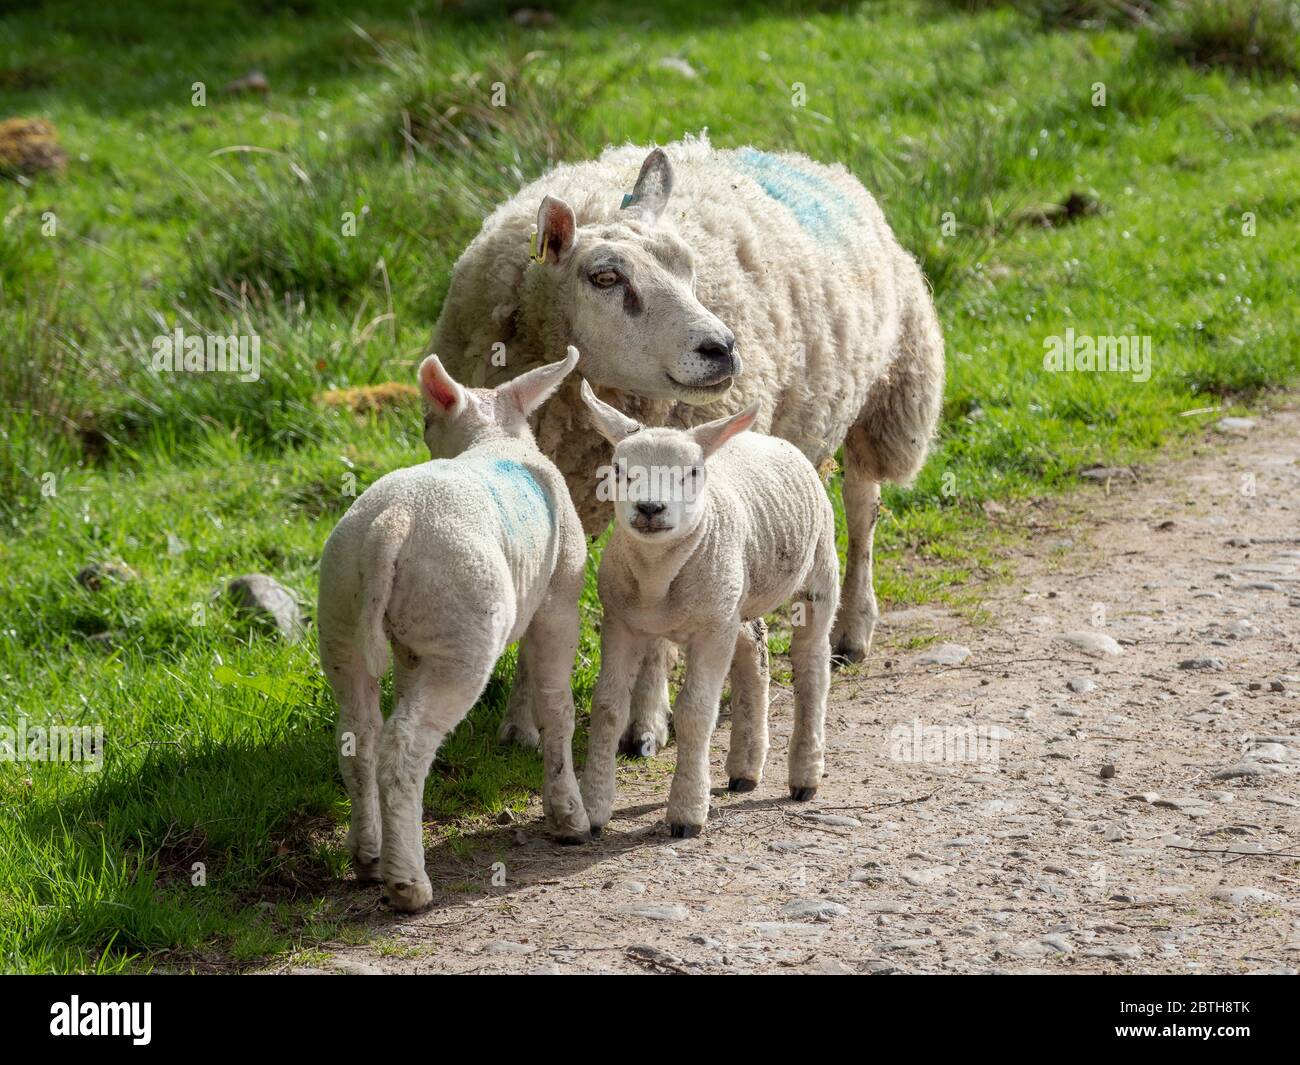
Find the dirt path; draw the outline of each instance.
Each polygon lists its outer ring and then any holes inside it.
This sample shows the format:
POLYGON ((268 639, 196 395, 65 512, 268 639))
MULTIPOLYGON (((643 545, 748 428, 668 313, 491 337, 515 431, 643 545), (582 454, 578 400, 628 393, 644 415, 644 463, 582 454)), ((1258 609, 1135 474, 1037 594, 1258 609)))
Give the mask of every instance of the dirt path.
MULTIPOLYGON (((622 773, 616 815, 602 839, 587 848, 556 848, 541 838, 537 819, 487 832, 479 847, 438 846, 428 864, 439 895, 433 911, 408 919, 375 910, 383 945, 338 948, 328 966, 346 971, 430 972, 1291 972, 1300 966, 1300 664, 1300 412, 1293 406, 1235 437, 1211 432, 1200 455, 993 519, 1033 523, 1032 551, 1016 558, 1014 580, 985 590, 991 621, 974 626, 945 611, 921 609, 891 615, 865 675, 836 677, 828 721, 827 779, 811 805, 786 802, 785 759, 791 720, 791 691, 773 686, 773 749, 759 791, 740 797, 715 790, 713 818, 697 840, 672 841, 663 822, 671 748, 658 772, 622 773), (924 664, 935 649, 899 651, 906 639, 934 634, 971 652, 959 665, 924 664), (1091 653, 1059 639, 1071 632, 1117 640, 1119 655, 1091 653)), ((714 781, 722 784, 729 725, 724 720, 713 743, 714 781)))

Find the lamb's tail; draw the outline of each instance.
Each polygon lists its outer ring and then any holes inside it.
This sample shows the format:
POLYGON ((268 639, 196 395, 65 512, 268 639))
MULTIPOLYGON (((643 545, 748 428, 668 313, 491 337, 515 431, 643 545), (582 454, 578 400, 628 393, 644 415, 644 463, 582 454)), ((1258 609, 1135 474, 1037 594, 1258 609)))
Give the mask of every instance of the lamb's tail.
POLYGON ((389 642, 384 629, 384 619, 392 589, 397 558, 409 532, 411 517, 406 507, 397 506, 384 511, 376 518, 367 531, 363 542, 361 583, 363 602, 360 616, 358 636, 367 671, 373 677, 382 677, 387 670, 389 658, 389 642))

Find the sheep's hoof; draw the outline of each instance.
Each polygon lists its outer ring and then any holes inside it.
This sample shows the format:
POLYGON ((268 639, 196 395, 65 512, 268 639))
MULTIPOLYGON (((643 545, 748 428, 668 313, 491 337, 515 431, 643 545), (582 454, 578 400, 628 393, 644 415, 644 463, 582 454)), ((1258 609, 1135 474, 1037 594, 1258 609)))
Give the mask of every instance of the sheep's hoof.
POLYGON ((380 870, 380 860, 377 856, 370 859, 353 859, 354 872, 357 880, 363 882, 377 882, 383 879, 380 870))
POLYGON ((566 834, 558 835, 554 837, 557 843, 562 846, 574 846, 589 843, 592 837, 592 833, 588 832, 587 834, 566 834))
POLYGON ((604 826, 592 825, 590 831, 591 839, 598 839, 602 835, 604 826))
POLYGON ((670 829, 672 837, 685 839, 692 838, 699 836, 702 830, 702 826, 685 824, 670 824, 670 829))
POLYGON ((789 789, 791 799, 800 802, 808 801, 814 798, 818 790, 816 786, 808 787, 800 787, 791 785, 789 789))
POLYGON ((537 730, 524 728, 510 721, 504 721, 500 728, 497 739, 501 745, 512 745, 531 750, 537 750, 540 746, 540 735, 537 730))
POLYGON ((627 757, 637 759, 654 757, 658 749, 656 738, 649 733, 639 738, 631 735, 626 735, 620 740, 619 753, 627 757))
POLYGON ((414 913, 425 909, 431 904, 433 895, 431 883, 398 882, 385 884, 384 895, 385 901, 396 910, 409 913, 414 913))
POLYGON ((754 791, 758 787, 758 782, 752 779, 741 777, 729 778, 728 787, 729 791, 737 793, 746 793, 754 791))
POLYGON ((859 663, 865 659, 867 652, 865 648, 853 646, 841 643, 836 645, 832 653, 832 668, 838 668, 859 663))

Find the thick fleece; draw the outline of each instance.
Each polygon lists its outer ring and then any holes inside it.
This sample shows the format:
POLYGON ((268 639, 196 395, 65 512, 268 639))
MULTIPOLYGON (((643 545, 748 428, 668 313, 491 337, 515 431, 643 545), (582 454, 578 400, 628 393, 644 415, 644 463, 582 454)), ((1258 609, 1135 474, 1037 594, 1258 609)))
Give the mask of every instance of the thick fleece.
POLYGON ((548 825, 564 840, 583 840, 589 835, 572 764, 573 705, 568 681, 578 645, 578 604, 585 561, 585 537, 560 472, 536 447, 525 419, 578 360, 575 351, 565 362, 528 374, 496 392, 460 390, 431 358, 420 371, 429 410, 426 436, 433 454, 456 454, 382 476, 357 499, 325 543, 321 561, 318 616, 321 664, 339 702, 339 762, 353 804, 348 843, 359 877, 384 880, 388 899, 400 910, 420 909, 433 895, 425 870, 421 817, 424 780, 440 743, 476 703, 507 644, 521 639, 521 657, 528 662, 532 702, 541 729, 545 774, 543 798, 548 825), (390 646, 394 661, 394 710, 385 723, 379 709, 379 679, 387 669, 390 646))
MULTIPOLYGON (((583 350, 580 371, 603 397, 646 424, 689 427, 763 401, 757 429, 790 441, 818 468, 844 444, 844 492, 849 541, 843 600, 834 640, 838 655, 858 661, 868 650, 878 612, 872 586, 872 541, 881 481, 908 482, 923 463, 939 414, 944 380, 943 342, 927 284, 913 258, 899 245, 874 199, 846 169, 789 153, 713 149, 705 137, 689 138, 654 152, 634 145, 608 149, 598 160, 558 166, 497 209, 458 261, 431 346, 456 373, 486 384, 559 357, 570 342, 583 350), (608 248, 634 272, 607 303, 597 304, 588 284, 606 283, 598 251, 608 248), (733 378, 710 388, 675 388, 671 380, 708 381, 708 366, 727 368, 728 341, 734 337, 733 378), (540 262, 530 257, 530 237, 539 221, 543 228, 540 262)), ((590 430, 572 379, 537 420, 537 442, 562 470, 589 535, 607 525, 610 510, 596 499, 594 470, 609 459, 608 445, 590 430)), ((642 679, 633 725, 666 740, 666 676, 660 654, 642 679)))

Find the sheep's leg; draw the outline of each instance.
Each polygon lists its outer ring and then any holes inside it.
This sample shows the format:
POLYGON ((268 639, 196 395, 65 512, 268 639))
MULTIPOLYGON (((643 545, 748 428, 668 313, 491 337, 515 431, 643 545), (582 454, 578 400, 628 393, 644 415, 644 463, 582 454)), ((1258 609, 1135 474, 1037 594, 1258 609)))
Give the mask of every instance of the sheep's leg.
POLYGON ((667 817, 673 837, 697 836, 706 822, 709 810, 710 782, 709 750, 710 742, 716 723, 721 693, 736 647, 739 621, 732 625, 692 640, 688 646, 686 677, 673 710, 678 747, 677 762, 667 807, 667 817))
POLYGON ((846 567, 839 613, 831 640, 836 659, 848 663, 862 661, 869 652, 878 613, 878 607, 873 586, 873 540, 880 507, 880 484, 871 479, 871 462, 866 451, 865 429, 858 425, 849 433, 844 445, 845 465, 843 481, 843 500, 848 536, 846 567))
POLYGON ((620 740, 619 752, 630 757, 649 758, 668 745, 670 704, 668 682, 674 647, 668 640, 654 640, 649 652, 645 656, 633 690, 630 721, 620 740))
POLYGON ((593 696, 586 762, 582 780, 581 793, 593 835, 597 835, 610 820, 616 787, 615 779, 619 737, 623 732, 629 715, 631 690, 647 645, 607 614, 604 621, 601 643, 601 668, 593 696))
POLYGON ((767 723, 770 671, 766 623, 759 618, 741 625, 731 666, 730 677, 732 722, 729 752, 726 765, 729 789, 734 792, 748 792, 754 790, 760 781, 769 744, 767 723))
POLYGON ((432 899, 432 887, 425 869, 422 816, 424 784, 430 765, 445 735, 467 714, 487 682, 492 663, 420 659, 410 656, 404 665, 399 652, 395 673, 396 706, 383 728, 379 746, 378 778, 383 824, 381 867, 387 900, 397 910, 414 911, 424 908, 432 899))
POLYGON ((498 731, 498 743, 513 744, 530 749, 537 749, 540 743, 539 730, 534 707, 534 685, 529 676, 529 668, 521 645, 505 716, 498 731))
POLYGON ((574 771, 572 749, 575 714, 570 679, 579 641, 579 616, 576 602, 557 602, 553 595, 539 608, 521 645, 521 663, 525 663, 533 686, 532 699, 538 722, 544 767, 542 795, 544 813, 549 828, 562 843, 580 843, 590 839, 589 824, 574 771))
POLYGON ((339 768, 351 801, 351 817, 346 842, 358 880, 378 880, 382 833, 376 772, 379 740, 383 722, 380 706, 379 681, 368 674, 361 655, 351 648, 335 654, 326 642, 321 641, 324 671, 332 686, 339 708, 336 734, 339 768))
POLYGON ((830 680, 830 632, 836 615, 838 571, 833 532, 828 528, 821 539, 812 572, 805 587, 792 606, 793 629, 790 654, 792 665, 795 709, 793 732, 788 754, 788 780, 791 798, 804 802, 815 795, 824 771, 824 724, 830 680))

